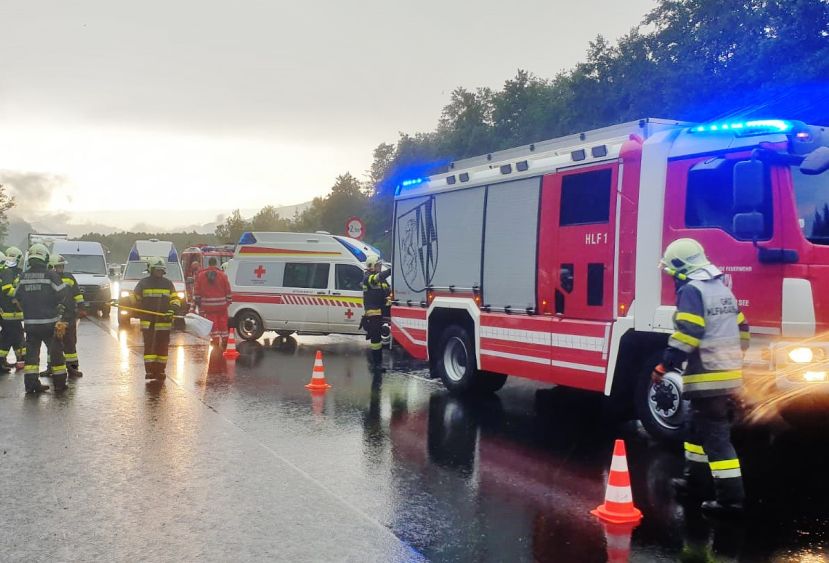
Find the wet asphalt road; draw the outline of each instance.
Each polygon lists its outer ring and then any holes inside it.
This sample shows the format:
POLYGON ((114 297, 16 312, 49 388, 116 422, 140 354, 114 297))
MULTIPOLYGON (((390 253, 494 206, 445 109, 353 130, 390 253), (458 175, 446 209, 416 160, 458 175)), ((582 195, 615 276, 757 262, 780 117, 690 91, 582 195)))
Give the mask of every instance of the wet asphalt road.
POLYGON ((373 377, 367 369, 364 340, 347 337, 301 337, 278 340, 277 344, 242 343, 240 360, 231 364, 185 333, 174 335, 166 383, 144 383, 138 325, 120 333, 108 320, 84 320, 80 328, 80 355, 85 376, 60 395, 24 396, 22 374, 0 375, 0 561, 64 560, 505 561, 606 561, 610 545, 627 542, 604 528, 588 512, 602 501, 614 438, 626 438, 635 500, 646 516, 630 539, 630 561, 821 561, 829 559, 828 433, 802 433, 775 427, 741 428, 736 435, 752 505, 741 524, 713 523, 673 500, 668 481, 682 470, 681 451, 651 443, 634 424, 610 425, 602 419, 600 399, 567 390, 550 390, 513 380, 496 396, 461 401, 448 396, 440 384, 427 379, 425 367, 395 351, 387 356, 389 372, 373 377), (305 390, 317 349, 323 350, 326 376, 333 387, 322 397, 305 390))

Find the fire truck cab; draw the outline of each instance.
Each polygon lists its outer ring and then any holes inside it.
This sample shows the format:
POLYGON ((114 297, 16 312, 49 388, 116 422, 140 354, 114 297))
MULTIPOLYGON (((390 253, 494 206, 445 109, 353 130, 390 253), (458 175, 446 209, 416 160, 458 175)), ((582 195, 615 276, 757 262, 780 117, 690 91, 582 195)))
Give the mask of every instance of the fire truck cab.
POLYGON ((674 284, 657 267, 664 248, 676 238, 691 237, 702 243, 713 263, 721 268, 751 326, 752 344, 745 358, 745 387, 805 401, 829 394, 829 217, 829 137, 824 128, 778 119, 699 124, 657 119, 644 119, 455 162, 442 174, 404 181, 396 190, 394 218, 392 331, 395 339, 413 355, 429 361, 432 372, 454 393, 499 390, 509 375, 604 393, 616 404, 630 405, 652 436, 677 439, 687 407, 681 398, 681 374, 669 374, 662 385, 653 386, 648 378, 673 330, 674 284))

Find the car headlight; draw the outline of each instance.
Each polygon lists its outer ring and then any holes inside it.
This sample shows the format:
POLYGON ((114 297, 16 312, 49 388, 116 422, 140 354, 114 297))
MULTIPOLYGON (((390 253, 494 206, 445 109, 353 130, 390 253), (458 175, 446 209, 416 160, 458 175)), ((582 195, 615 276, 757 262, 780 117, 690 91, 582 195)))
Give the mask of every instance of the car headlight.
POLYGON ((185 292, 181 291, 179 291, 178 293, 177 291, 177 295, 180 299, 184 299, 185 297, 185 292))
POLYGON ((129 297, 131 293, 132 292, 128 291, 125 290, 120 292, 120 296, 123 298, 129 297))
POLYGON ((797 347, 799 348, 794 348, 789 351, 788 354, 789 359, 794 363, 803 364, 811 363, 814 358, 814 353, 812 349, 807 347, 797 347))

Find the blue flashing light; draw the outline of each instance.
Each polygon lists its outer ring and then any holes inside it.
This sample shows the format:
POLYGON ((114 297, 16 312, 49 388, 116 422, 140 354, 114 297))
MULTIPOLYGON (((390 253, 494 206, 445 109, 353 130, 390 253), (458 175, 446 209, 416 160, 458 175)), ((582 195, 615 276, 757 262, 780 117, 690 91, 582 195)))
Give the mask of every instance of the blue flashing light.
POLYGON ((258 242, 254 235, 250 232, 245 232, 240 238, 238 245, 244 245, 255 244, 258 242))
POLYGON ((168 256, 168 263, 171 263, 178 262, 178 255, 176 250, 174 246, 170 252, 168 256))
POLYGON ((689 129, 691 133, 699 133, 734 132, 744 135, 755 135, 777 133, 788 133, 793 129, 794 125, 791 121, 775 119, 768 119, 764 120, 756 120, 714 123, 695 126, 689 129))
POLYGON ((426 181, 426 178, 412 178, 401 181, 397 186, 395 190, 395 195, 399 195, 399 194, 404 188, 408 188, 410 187, 419 185, 426 181))
POLYGON ((137 261, 141 260, 140 256, 136 247, 133 247, 130 252, 129 256, 128 257, 128 261, 137 261))

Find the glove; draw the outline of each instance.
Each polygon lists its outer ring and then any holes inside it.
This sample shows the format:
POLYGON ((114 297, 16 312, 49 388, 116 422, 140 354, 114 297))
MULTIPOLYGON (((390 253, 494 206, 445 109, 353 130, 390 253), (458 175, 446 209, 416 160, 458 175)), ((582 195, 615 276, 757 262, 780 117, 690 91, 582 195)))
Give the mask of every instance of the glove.
POLYGON ((55 337, 59 340, 63 340, 66 333, 68 327, 68 323, 64 321, 58 321, 55 326, 55 337))
POLYGON ((365 327, 366 322, 366 318, 365 315, 363 315, 358 326, 358 329, 363 330, 365 327))
POLYGON ((651 379, 654 384, 660 384, 662 381, 666 372, 666 368, 660 362, 654 369, 651 375, 651 379))

